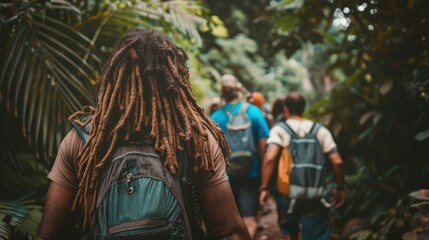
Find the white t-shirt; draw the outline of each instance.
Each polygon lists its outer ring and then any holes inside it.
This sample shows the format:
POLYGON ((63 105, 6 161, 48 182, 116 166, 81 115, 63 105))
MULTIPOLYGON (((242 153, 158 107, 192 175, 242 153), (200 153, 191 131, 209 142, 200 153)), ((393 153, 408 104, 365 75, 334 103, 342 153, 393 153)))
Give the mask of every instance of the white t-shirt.
MULTIPOLYGON (((267 140, 267 144, 276 144, 280 146, 285 147, 289 146, 291 138, 284 128, 280 126, 276 125, 270 130, 269 137, 267 140)), ((321 146, 324 153, 327 153, 336 148, 336 144, 333 139, 332 135, 328 129, 323 126, 318 131, 316 136, 321 146)), ((313 121, 307 120, 288 119, 286 122, 294 131, 298 135, 302 137, 306 135, 311 129, 314 123, 313 121)))

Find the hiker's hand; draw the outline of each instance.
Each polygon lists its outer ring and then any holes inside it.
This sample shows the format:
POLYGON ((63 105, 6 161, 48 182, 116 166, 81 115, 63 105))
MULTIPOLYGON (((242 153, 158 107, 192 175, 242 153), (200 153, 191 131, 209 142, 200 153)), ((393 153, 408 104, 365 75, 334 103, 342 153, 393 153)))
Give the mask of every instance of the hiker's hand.
POLYGON ((262 190, 260 193, 259 202, 262 208, 266 207, 267 205, 268 199, 270 194, 268 190, 262 190))
POLYGON ((331 200, 332 207, 337 208, 339 208, 344 205, 344 204, 346 200, 346 194, 344 190, 343 189, 341 190, 335 190, 333 191, 332 202, 331 200))

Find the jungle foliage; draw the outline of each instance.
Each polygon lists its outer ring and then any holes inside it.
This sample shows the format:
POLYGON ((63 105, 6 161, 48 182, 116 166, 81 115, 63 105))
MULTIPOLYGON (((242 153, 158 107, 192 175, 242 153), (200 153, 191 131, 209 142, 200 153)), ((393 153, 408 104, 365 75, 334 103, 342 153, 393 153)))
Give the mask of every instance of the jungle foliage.
POLYGON ((429 24, 429 2, 422 0, 351 0, 347 1, 313 0, 197 1, 159 1, 41 0, 4 2, 0 3, 0 187, 0 239, 31 239, 40 220, 41 208, 47 184, 46 176, 61 140, 69 129, 68 116, 82 106, 93 102, 90 89, 98 77, 103 61, 113 48, 117 40, 135 28, 155 28, 163 31, 189 53, 192 83, 198 99, 217 95, 217 81, 222 73, 236 74, 248 91, 260 91, 270 100, 284 96, 291 90, 301 91, 314 103, 307 113, 309 117, 324 121, 334 133, 348 170, 349 202, 345 208, 333 213, 334 238, 340 239, 347 222, 362 219, 365 239, 398 239, 405 230, 410 228, 406 213, 407 193, 428 186, 429 168, 429 24))
MULTIPOLYGON (((335 234, 339 238, 347 222, 354 219, 364 219, 366 239, 398 239, 408 224, 405 207, 409 192, 421 188, 428 188, 429 164, 429 153, 425 150, 429 145, 429 21, 429 5, 428 1, 396 0, 381 1, 283 0, 242 2, 233 0, 223 4, 216 1, 207 0, 208 7, 225 22, 230 34, 231 39, 208 41, 209 54, 217 51, 218 56, 233 58, 235 54, 247 56, 238 58, 242 61, 222 65, 221 61, 211 63, 220 71, 226 70, 238 75, 244 82, 249 81, 250 89, 263 92, 268 98, 273 95, 268 76, 278 54, 296 60, 307 69, 313 87, 310 98, 319 100, 306 112, 308 117, 324 121, 333 131, 347 165, 350 198, 347 207, 334 213, 335 234), (245 41, 251 42, 247 46, 257 45, 256 50, 241 54, 236 48, 243 45, 245 41), (250 70, 242 72, 247 66, 250 70)), ((279 88, 284 97, 290 90, 304 91, 302 87, 294 87, 289 75, 276 75, 275 82, 288 87, 279 88)), ((282 62, 283 70, 288 67, 282 62)))
POLYGON ((320 63, 326 74, 340 82, 308 111, 308 115, 316 119, 324 119, 337 136, 339 147, 351 170, 349 179, 350 195, 349 203, 339 216, 341 222, 356 217, 366 217, 370 226, 367 239, 400 239, 401 233, 407 225, 403 207, 409 192, 421 188, 428 188, 429 166, 429 154, 427 150, 429 143, 429 3, 425 1, 327 1, 277 1, 269 8, 265 18, 274 25, 276 40, 272 47, 278 50, 286 49, 289 57, 302 49, 302 45, 311 43, 316 51, 313 56, 315 63, 320 63))
POLYGON ((202 41, 197 27, 206 22, 206 14, 198 3, 192 1, 186 2, 177 1, 163 2, 141 1, 117 1, 81 0, 71 1, 54 0, 50 1, 15 1, 0 3, 0 90, 1 113, 0 158, 1 173, 0 222, 0 239, 32 238, 35 234, 41 214, 41 206, 48 182, 46 176, 61 140, 70 129, 69 116, 83 106, 94 103, 90 90, 98 77, 103 61, 115 46, 116 42, 130 31, 137 28, 154 28, 164 32, 183 46, 201 45, 202 41))

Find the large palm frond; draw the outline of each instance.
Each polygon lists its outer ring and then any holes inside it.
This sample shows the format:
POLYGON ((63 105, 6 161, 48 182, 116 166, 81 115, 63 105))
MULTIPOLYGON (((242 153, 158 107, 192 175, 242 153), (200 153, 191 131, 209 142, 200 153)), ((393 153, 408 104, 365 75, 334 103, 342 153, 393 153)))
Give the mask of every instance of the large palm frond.
POLYGON ((36 235, 39 223, 41 219, 42 215, 42 206, 33 205, 31 201, 20 200, 12 202, 13 201, 5 201, 1 200, 0 203, 0 239, 11 239, 18 236, 22 238, 26 238, 31 239, 36 235))
POLYGON ((96 77, 97 72, 94 65, 100 61, 93 54, 89 54, 88 59, 83 59, 84 55, 88 53, 90 40, 68 25, 51 16, 48 12, 41 13, 40 9, 44 7, 37 4, 28 4, 17 9, 15 30, 7 44, 0 73, 1 101, 6 103, 7 109, 13 112, 23 123, 22 130, 24 134, 35 147, 36 154, 43 153, 42 158, 48 159, 54 152, 66 130, 65 121, 71 112, 92 101, 89 91, 90 81, 96 77))
POLYGON ((112 2, 107 5, 96 0, 76 1, 52 0, 47 2, 35 3, 20 3, 10 5, 12 15, 4 22, 9 23, 11 35, 3 49, 4 53, 0 70, 0 101, 6 104, 8 111, 13 113, 22 123, 22 132, 34 147, 39 158, 50 159, 55 152, 62 138, 69 129, 67 118, 71 113, 78 110, 81 106, 92 103, 92 98, 89 90, 98 76, 101 60, 112 48, 119 38, 137 27, 146 28, 157 28, 174 36, 183 36, 198 45, 201 41, 197 28, 205 19, 199 16, 203 11, 194 1, 181 1, 159 2, 144 1, 128 2, 112 2))

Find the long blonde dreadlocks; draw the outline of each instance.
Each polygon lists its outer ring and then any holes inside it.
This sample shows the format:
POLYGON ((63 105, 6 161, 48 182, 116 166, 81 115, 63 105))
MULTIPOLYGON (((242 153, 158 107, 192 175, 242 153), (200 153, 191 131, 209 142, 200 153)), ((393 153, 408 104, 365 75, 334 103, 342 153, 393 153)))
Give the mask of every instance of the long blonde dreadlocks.
MULTIPOLYGON (((213 135, 225 157, 230 150, 225 137, 220 129, 196 102, 189 83, 189 70, 186 64, 188 57, 184 50, 176 46, 164 35, 154 30, 138 30, 131 33, 120 41, 117 48, 105 64, 100 80, 97 84, 97 104, 90 119, 92 127, 88 141, 80 153, 78 161, 78 174, 79 188, 74 203, 74 209, 79 205, 83 207, 85 216, 84 227, 86 226, 95 206, 100 174, 103 167, 111 158, 116 148, 128 139, 130 132, 149 132, 155 149, 160 155, 164 161, 164 165, 174 174, 179 164, 175 152, 183 150, 183 141, 185 141, 188 155, 194 159, 194 171, 200 169, 213 170, 213 163, 208 144, 208 131, 213 135)), ((85 112, 77 112, 69 118, 74 119, 80 117, 85 112)))

